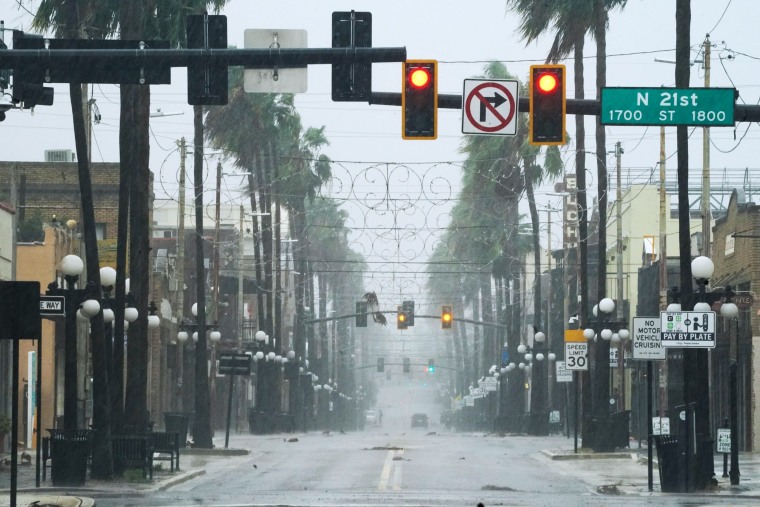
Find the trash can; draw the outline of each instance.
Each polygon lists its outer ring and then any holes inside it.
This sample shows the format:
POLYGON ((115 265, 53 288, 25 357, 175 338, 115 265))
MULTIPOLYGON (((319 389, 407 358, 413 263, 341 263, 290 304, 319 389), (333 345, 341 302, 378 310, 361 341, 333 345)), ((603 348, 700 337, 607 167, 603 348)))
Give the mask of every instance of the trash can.
POLYGON ((185 448, 186 446, 190 414, 191 413, 183 412, 164 412, 165 432, 176 432, 179 436, 179 448, 185 448))
POLYGON ((626 410, 627 411, 614 412, 609 415, 610 431, 613 446, 619 449, 629 447, 630 444, 629 439, 630 411, 626 410))
POLYGON ((91 446, 92 430, 73 430, 49 429, 50 437, 51 477, 53 486, 83 486, 86 480, 87 466, 90 454, 91 446))
POLYGON ((681 462, 682 452, 678 436, 676 435, 655 435, 654 438, 656 446, 660 481, 662 492, 685 492, 680 460, 681 462))

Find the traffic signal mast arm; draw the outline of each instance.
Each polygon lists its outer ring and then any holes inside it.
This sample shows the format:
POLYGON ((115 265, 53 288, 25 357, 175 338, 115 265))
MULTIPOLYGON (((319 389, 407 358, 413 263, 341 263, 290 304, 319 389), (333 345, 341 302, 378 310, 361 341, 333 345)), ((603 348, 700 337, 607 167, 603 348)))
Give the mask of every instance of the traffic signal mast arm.
MULTIPOLYGON (((406 47, 386 48, 360 48, 281 48, 259 49, 141 49, 13 49, 0 51, 0 69, 10 69, 24 65, 46 68, 51 67, 65 67, 85 64, 89 67, 108 65, 114 66, 125 62, 131 65, 138 63, 147 66, 185 67, 206 61, 228 66, 257 66, 285 68, 314 64, 379 63, 388 62, 404 62, 406 58, 406 47)), ((54 75, 49 82, 57 82, 54 75)))
MULTIPOLYGON (((594 116, 599 116, 601 112, 601 105, 599 100, 591 99, 566 99, 566 114, 594 116)), ((734 109, 734 118, 736 122, 753 122, 760 121, 760 105, 751 105, 735 104, 734 109)), ((369 103, 377 105, 401 106, 401 93, 387 92, 372 92, 369 103)), ((462 95, 453 94, 438 94, 438 108, 449 109, 462 109, 462 95)), ((521 96, 518 100, 518 112, 523 113, 529 112, 529 98, 521 96)))

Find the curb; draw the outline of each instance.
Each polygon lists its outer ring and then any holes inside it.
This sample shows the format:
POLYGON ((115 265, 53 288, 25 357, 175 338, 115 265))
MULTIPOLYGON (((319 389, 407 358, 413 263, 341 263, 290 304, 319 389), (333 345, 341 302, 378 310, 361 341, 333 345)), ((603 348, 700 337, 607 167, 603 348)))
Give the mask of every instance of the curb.
POLYGON ((199 469, 197 470, 193 470, 172 478, 166 480, 151 489, 159 491, 164 491, 169 489, 175 486, 191 480, 195 478, 206 474, 206 469, 199 469))
POLYGON ((182 454, 188 456, 242 456, 249 455, 251 452, 247 449, 231 449, 217 448, 211 449, 189 448, 182 451, 182 454))
POLYGON ((558 453, 546 450, 542 450, 541 453, 550 459, 555 460, 575 460, 598 459, 638 459, 636 453, 626 452, 596 453, 558 453))

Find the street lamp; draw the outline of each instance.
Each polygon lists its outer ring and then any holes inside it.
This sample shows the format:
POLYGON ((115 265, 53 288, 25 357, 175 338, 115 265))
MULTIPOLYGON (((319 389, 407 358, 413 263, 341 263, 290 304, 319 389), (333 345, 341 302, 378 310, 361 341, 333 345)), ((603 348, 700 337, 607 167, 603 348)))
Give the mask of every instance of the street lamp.
POLYGON ((85 288, 77 288, 80 276, 84 269, 84 262, 77 255, 67 255, 62 258, 59 267, 65 281, 66 288, 59 288, 58 283, 54 281, 48 285, 47 295, 56 295, 64 297, 65 320, 64 367, 64 400, 63 423, 64 429, 71 430, 76 429, 78 425, 78 400, 77 377, 78 368, 77 345, 77 317, 80 313, 85 320, 101 311, 99 303, 91 297, 95 294, 95 287, 89 282, 85 288))
POLYGON ((592 442, 587 442, 594 451, 599 452, 611 451, 617 446, 614 435, 622 434, 614 430, 613 425, 627 424, 627 421, 619 421, 610 419, 610 343, 614 338, 616 343, 629 335, 625 321, 610 320, 616 305, 614 300, 604 297, 592 310, 593 318, 588 319, 589 326, 583 332, 584 337, 595 342, 595 363, 593 383, 592 412, 591 418, 587 422, 590 426, 590 431, 583 433, 589 436, 592 442))
POLYGON ((720 310, 721 315, 728 320, 728 330, 730 346, 729 368, 730 412, 730 428, 731 440, 730 444, 731 466, 729 474, 731 486, 740 484, 740 477, 738 457, 738 413, 737 406, 738 402, 737 385, 738 324, 737 318, 739 311, 735 303, 729 301, 722 304, 720 310), (737 321, 737 331, 731 340, 731 321, 737 321))

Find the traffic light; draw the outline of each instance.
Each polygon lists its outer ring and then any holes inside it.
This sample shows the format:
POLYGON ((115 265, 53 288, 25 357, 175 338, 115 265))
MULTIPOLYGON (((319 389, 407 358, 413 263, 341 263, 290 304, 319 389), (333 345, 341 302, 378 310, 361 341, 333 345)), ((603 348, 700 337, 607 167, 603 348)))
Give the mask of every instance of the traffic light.
POLYGON ((368 304, 366 301, 356 301, 356 308, 355 327, 367 327, 368 318, 367 320, 368 304))
POLYGON ((407 315, 404 311, 402 306, 398 306, 397 315, 397 329, 404 330, 402 329, 407 329, 407 315))
MULTIPOLYGON (((332 101, 369 101, 371 93, 371 63, 333 63, 332 68, 332 101)), ((332 12, 332 48, 345 48, 372 47, 372 14, 368 12, 332 12)))
MULTIPOLYGON (((24 108, 29 109, 39 105, 49 106, 53 105, 54 95, 54 88, 43 86, 46 72, 45 68, 36 64, 25 64, 13 69, 12 101, 16 104, 21 104, 24 108)), ((37 49, 44 42, 42 36, 27 34, 22 31, 13 30, 13 49, 37 49)))
POLYGON ((410 371, 410 358, 404 358, 403 361, 403 372, 405 373, 409 373, 410 371))
POLYGON ((409 140, 433 140, 437 138, 437 110, 438 104, 437 81, 437 60, 411 60, 403 63, 402 86, 402 138, 409 140))
POLYGON ((566 145, 565 116, 566 109, 565 92, 565 65, 532 65, 530 69, 530 87, 529 143, 533 145, 566 145))
POLYGON ((377 372, 384 372, 384 358, 381 357, 377 359, 377 372))
POLYGON ((435 372, 435 368, 434 359, 429 359, 428 362, 428 371, 429 373, 433 373, 435 372))
MULTIPOLYGON (((210 63, 192 63, 187 66, 188 86, 188 105, 226 105, 228 101, 228 69, 226 64, 210 63)), ((227 18, 223 15, 205 15, 187 15, 186 33, 187 45, 188 49, 227 49, 227 18)))
POLYGON ((453 318, 452 305, 443 305, 442 308, 441 321, 441 325, 442 329, 451 329, 452 325, 453 318))
POLYGON ((402 305, 402 309, 405 315, 406 319, 406 327, 410 327, 414 326, 414 307, 415 305, 413 300, 406 300, 408 301, 403 301, 402 305))

